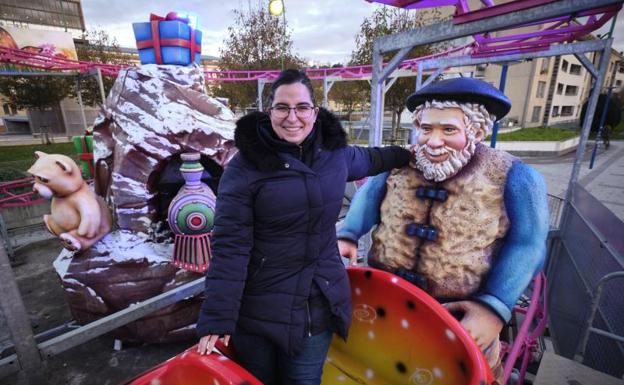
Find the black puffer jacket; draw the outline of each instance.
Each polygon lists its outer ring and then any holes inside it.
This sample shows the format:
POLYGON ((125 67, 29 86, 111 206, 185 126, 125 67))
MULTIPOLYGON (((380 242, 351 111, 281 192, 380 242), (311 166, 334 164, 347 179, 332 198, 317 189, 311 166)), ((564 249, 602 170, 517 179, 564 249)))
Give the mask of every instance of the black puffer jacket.
POLYGON ((199 336, 211 334, 233 334, 237 329, 268 337, 289 354, 296 353, 309 326, 310 310, 309 301, 312 285, 326 297, 334 328, 345 339, 351 319, 351 304, 349 282, 337 248, 335 223, 340 210, 346 182, 406 165, 410 157, 409 152, 398 147, 372 148, 347 146, 345 134, 337 118, 321 108, 314 129, 315 141, 306 148, 307 160, 303 161, 299 155, 275 146, 262 134, 271 129, 268 115, 258 112, 247 115, 237 122, 235 139, 239 152, 228 165, 221 179, 218 191, 215 226, 212 242, 213 258, 206 276, 205 297, 197 327, 199 336))

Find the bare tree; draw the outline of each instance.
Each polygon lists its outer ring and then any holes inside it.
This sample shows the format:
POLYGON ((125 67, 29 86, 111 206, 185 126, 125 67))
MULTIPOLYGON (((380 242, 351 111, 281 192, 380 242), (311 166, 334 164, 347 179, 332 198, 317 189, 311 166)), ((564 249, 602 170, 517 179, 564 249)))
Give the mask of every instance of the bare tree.
MULTIPOLYGON (((42 76, 22 77, 2 76, 0 79, 0 94, 6 97, 9 103, 17 109, 36 110, 40 116, 44 116, 45 111, 58 107, 61 101, 72 93, 73 89, 72 79, 67 77, 55 76, 42 76)), ((40 127, 42 136, 42 142, 50 144, 50 139, 48 131, 49 127, 43 125, 40 127)))
MULTIPOLYGON (((413 11, 384 6, 378 9, 369 17, 364 20, 356 37, 356 46, 351 56, 351 65, 360 65, 372 63, 373 46, 375 38, 385 35, 421 27, 434 21, 438 21, 442 16, 437 9, 413 11)), ((408 77, 406 78, 399 78, 385 95, 385 108, 392 110, 392 121, 393 139, 397 138, 401 122, 401 114, 405 107, 405 100, 415 89, 415 83, 414 78, 408 77)), ((414 58, 428 55, 445 47, 440 45, 432 46, 428 45, 413 48, 406 58, 414 58)), ((384 62, 389 61, 393 55, 389 54, 384 57, 384 62)))
MULTIPOLYGON (((80 39, 80 43, 76 45, 78 60, 106 64, 126 64, 130 62, 130 55, 122 52, 116 39, 108 34, 105 30, 97 29, 85 31, 80 39)), ((89 77, 81 80, 81 92, 83 100, 85 104, 94 106, 101 103, 101 99, 99 87, 94 77, 89 77)), ((103 81, 105 93, 109 91, 115 82, 115 78, 109 77, 104 77, 103 81)))
MULTIPOLYGON (((234 10, 233 24, 228 29, 228 35, 220 49, 219 66, 221 70, 264 70, 280 68, 282 53, 285 68, 299 68, 304 65, 304 61, 292 52, 292 42, 290 32, 283 23, 282 19, 270 15, 267 8, 260 3, 254 7, 250 5, 247 10, 234 10)), ((216 95, 228 98, 232 108, 243 108, 253 105, 257 102, 257 86, 255 82, 221 82, 214 90, 216 95)))
POLYGON ((365 81, 339 81, 334 84, 329 93, 330 99, 339 104, 341 108, 346 114, 346 119, 350 122, 352 113, 359 107, 362 107, 368 99, 370 95, 370 86, 365 81))

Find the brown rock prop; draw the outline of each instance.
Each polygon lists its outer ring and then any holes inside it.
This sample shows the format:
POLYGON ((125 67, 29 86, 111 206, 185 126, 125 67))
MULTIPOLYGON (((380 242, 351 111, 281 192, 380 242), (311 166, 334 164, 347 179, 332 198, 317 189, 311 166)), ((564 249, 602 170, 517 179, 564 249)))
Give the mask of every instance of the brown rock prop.
MULTIPOLYGON (((188 67, 159 65, 144 65, 138 68, 130 68, 121 72, 108 97, 102 112, 96 120, 94 128, 94 157, 98 174, 96 178, 96 190, 105 191, 112 204, 116 225, 121 229, 149 233, 157 222, 164 219, 164 215, 159 215, 159 189, 157 185, 160 175, 172 159, 186 152, 200 152, 205 169, 217 180, 223 168, 236 152, 234 145, 234 115, 228 108, 212 97, 206 95, 202 70, 195 66, 188 67)), ((179 164, 172 169, 179 175, 179 164)))
MULTIPOLYGON (((203 72, 198 66, 144 65, 121 71, 94 125, 95 190, 107 201, 112 210, 115 230, 89 249, 79 253, 63 252, 54 263, 62 283, 71 312, 79 324, 85 324, 121 310, 201 277, 201 275, 180 270, 171 264, 173 238, 166 221, 168 203, 175 195, 184 182, 179 169, 181 164, 180 153, 198 152, 206 172, 201 179, 215 190, 224 167, 237 151, 234 145, 235 116, 227 107, 206 94, 203 72)), ((143 342, 165 342, 195 337, 195 326, 201 301, 200 297, 191 297, 116 330, 112 334, 121 340, 143 342)))
MULTIPOLYGON (((169 262, 173 247, 171 243, 154 243, 144 234, 137 234, 122 230, 115 230, 91 248, 79 254, 75 254, 65 251, 54 261, 54 266, 60 277, 72 315, 79 324, 87 324, 112 313, 133 306, 138 303, 201 277, 201 274, 193 273, 178 269, 169 262)), ((114 337, 125 341, 142 342, 170 342, 195 337, 194 325, 197 318, 201 300, 198 296, 183 300, 115 330, 111 333, 114 337)))
POLYGON ((81 176, 81 170, 73 160, 67 156, 59 154, 47 154, 40 151, 36 151, 37 160, 28 171, 35 179, 33 188, 38 194, 47 199, 51 199, 51 215, 44 215, 44 222, 50 232, 61 239, 65 248, 72 251, 87 249, 108 233, 111 229, 111 215, 102 198, 97 196, 88 186, 81 176))

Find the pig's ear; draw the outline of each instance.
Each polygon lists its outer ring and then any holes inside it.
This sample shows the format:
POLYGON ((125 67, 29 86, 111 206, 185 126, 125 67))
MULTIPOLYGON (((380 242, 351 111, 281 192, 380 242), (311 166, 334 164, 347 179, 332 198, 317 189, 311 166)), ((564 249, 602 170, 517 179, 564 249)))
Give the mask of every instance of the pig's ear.
POLYGON ((47 154, 41 151, 36 151, 34 152, 37 159, 38 159, 46 155, 47 155, 47 154))
POLYGON ((71 167, 67 163, 60 160, 56 160, 55 162, 65 173, 70 174, 72 171, 71 167))

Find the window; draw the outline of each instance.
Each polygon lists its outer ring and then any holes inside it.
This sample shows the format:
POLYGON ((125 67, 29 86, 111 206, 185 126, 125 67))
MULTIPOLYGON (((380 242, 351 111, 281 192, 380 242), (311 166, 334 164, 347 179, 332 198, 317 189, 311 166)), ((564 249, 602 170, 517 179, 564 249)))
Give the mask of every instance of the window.
POLYGON ((574 112, 574 106, 562 106, 561 111, 561 116, 572 116, 574 112))
POLYGON ((557 94, 560 95, 564 92, 563 91, 564 85, 562 83, 558 83, 557 86, 557 94))
POLYGON ((571 64, 569 73, 575 75, 580 75, 581 73, 581 65, 575 64, 571 64))
POLYGON ((537 92, 536 97, 539 98, 543 98, 544 96, 545 91, 546 83, 545 81, 539 81, 538 84, 537 88, 537 92))
POLYGON ((622 81, 620 80, 616 80, 615 85, 618 87, 622 85, 622 81))
POLYGON ((549 65, 550 59, 551 58, 544 58, 542 61, 540 72, 540 74, 544 74, 544 73, 548 72, 549 65))
POLYGON ((552 117, 555 117, 559 116, 559 106, 553 106, 552 111, 552 117))
POLYGON ((533 109, 532 115, 531 122, 539 122, 539 120, 541 113, 541 106, 535 106, 533 109))
POLYGON ((3 110, 5 115, 11 115, 11 113, 9 105, 5 103, 4 105, 3 103, 3 110))
POLYGON ((574 96, 578 94, 578 88, 580 87, 576 86, 568 85, 565 89, 565 95, 568 96, 574 96))
POLYGON ((564 60, 562 60, 561 70, 564 72, 567 72, 568 70, 568 61, 564 60))

